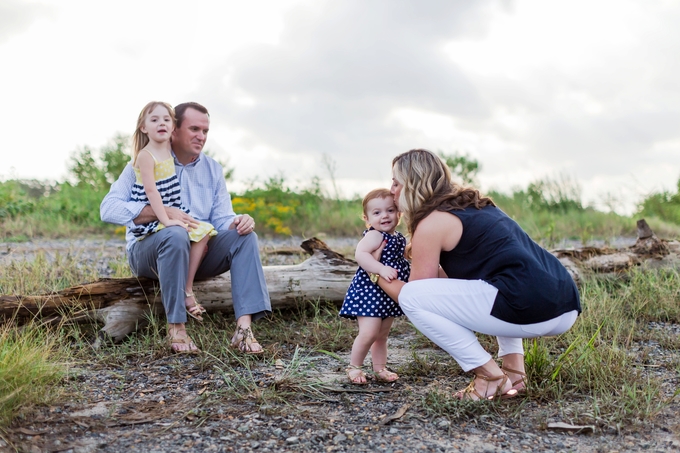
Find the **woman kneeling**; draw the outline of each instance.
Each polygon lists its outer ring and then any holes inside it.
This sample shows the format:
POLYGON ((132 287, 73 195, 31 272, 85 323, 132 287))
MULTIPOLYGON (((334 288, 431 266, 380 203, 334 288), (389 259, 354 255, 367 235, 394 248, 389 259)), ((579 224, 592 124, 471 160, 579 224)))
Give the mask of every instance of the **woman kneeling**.
POLYGON ((475 377, 469 386, 456 394, 462 399, 489 399, 510 397, 526 391, 526 379, 522 338, 560 335, 572 326, 581 310, 578 290, 573 280, 559 260, 533 241, 520 226, 475 189, 462 187, 452 182, 450 171, 438 156, 426 150, 411 150, 393 159, 393 182, 391 190, 399 209, 403 214, 411 239, 410 245, 411 271, 409 282, 379 280, 379 284, 389 296, 396 300, 415 327, 454 358, 464 371, 474 371, 475 377), (480 344, 474 332, 497 336, 501 368, 480 344))

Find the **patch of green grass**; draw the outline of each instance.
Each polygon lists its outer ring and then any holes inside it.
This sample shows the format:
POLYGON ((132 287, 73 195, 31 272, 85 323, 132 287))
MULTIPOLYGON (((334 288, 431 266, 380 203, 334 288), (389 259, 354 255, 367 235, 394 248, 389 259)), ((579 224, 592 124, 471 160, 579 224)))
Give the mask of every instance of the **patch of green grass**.
POLYGON ((6 265, 1 267, 0 278, 0 294, 7 295, 28 295, 43 294, 61 290, 81 283, 95 281, 98 277, 97 269, 92 265, 83 262, 78 255, 68 253, 65 255, 56 251, 53 258, 49 258, 45 251, 38 251, 33 260, 15 260, 6 265))
POLYGON ((646 361, 643 347, 637 354, 630 353, 641 333, 647 330, 646 323, 650 321, 663 322, 670 320, 677 323, 678 277, 677 271, 660 270, 632 271, 628 279, 614 282, 596 278, 586 281, 581 288, 582 302, 584 311, 571 329, 559 337, 525 340, 527 372, 531 383, 530 397, 547 401, 580 400, 576 418, 585 422, 614 427, 625 425, 635 421, 651 419, 671 401, 662 396, 661 381, 657 378, 647 374, 641 365, 646 361))
POLYGON ((500 419, 504 410, 496 402, 464 400, 457 399, 453 393, 436 390, 427 391, 420 404, 429 416, 443 416, 454 422, 462 422, 470 420, 489 421, 489 419, 500 419))
POLYGON ((60 390, 59 383, 65 375, 67 370, 64 364, 62 352, 57 341, 57 337, 51 329, 30 324, 20 328, 9 322, 0 327, 0 426, 6 426, 21 410, 35 404, 46 403, 58 397, 60 390))
MULTIPOLYGON (((680 376, 680 358, 673 356, 662 364, 657 363, 655 345, 677 352, 678 339, 668 335, 666 328, 680 322, 680 277, 677 271, 639 269, 620 279, 589 278, 580 287, 584 311, 570 330, 557 337, 525 340, 526 362, 530 385, 527 397, 489 404, 454 400, 452 391, 407 389, 404 398, 410 398, 419 411, 458 420, 519 420, 538 405, 564 414, 571 421, 615 429, 654 419, 674 397, 664 393, 661 378, 649 371, 661 366, 680 376)), ((274 412, 300 399, 323 399, 323 390, 310 372, 314 356, 348 354, 357 332, 356 322, 339 318, 337 305, 318 300, 306 302, 291 310, 276 311, 270 319, 258 321, 254 326, 257 338, 266 348, 265 355, 249 356, 235 352, 229 345, 236 325, 232 314, 209 314, 205 322, 189 324, 190 335, 204 352, 191 360, 195 367, 220 375, 224 384, 212 393, 211 404, 221 404, 225 400, 251 399, 268 412, 274 412)), ((52 351, 46 355, 29 352, 18 353, 30 362, 26 369, 47 370, 46 385, 30 378, 45 395, 54 399, 63 370, 61 363, 85 364, 97 368, 138 366, 166 357, 169 349, 165 341, 165 317, 161 314, 150 314, 137 331, 117 345, 105 342, 95 349, 98 325, 87 324, 65 324, 55 327, 33 325, 21 328, 9 323, 2 326, 2 346, 15 344, 40 345, 39 352, 52 351)), ((42 294, 96 279, 96 269, 73 254, 57 254, 52 258, 39 252, 32 262, 16 261, 0 266, 0 291, 4 294, 42 294)), ((421 351, 437 347, 418 332, 412 337, 413 326, 404 318, 394 323, 393 335, 410 338, 411 357, 398 367, 404 383, 415 387, 437 380, 453 380, 451 387, 455 390, 464 387, 462 372, 454 360, 439 354, 421 351)), ((4 392, 3 401, 12 402, 7 421, 21 408, 41 401, 24 392, 18 383, 4 392)), ((497 348, 495 338, 483 335, 479 338, 485 348, 494 354, 497 348)), ((127 264, 121 259, 117 273, 129 275, 127 264)), ((25 371, 11 374, 25 377, 33 372, 25 371)))
POLYGON ((338 316, 339 307, 335 304, 318 300, 302 304, 290 311, 284 311, 276 310, 268 322, 258 324, 258 337, 262 336, 280 344, 297 345, 312 349, 322 349, 331 352, 350 349, 358 330, 356 322, 338 316))
POLYGON ((411 360, 399 368, 399 374, 403 376, 420 377, 426 376, 433 377, 440 375, 444 375, 450 377, 461 375, 462 371, 455 361, 449 357, 449 360, 442 360, 439 355, 428 353, 420 354, 413 350, 411 356, 411 360))
POLYGON ((630 318, 640 321, 652 321, 680 323, 680 304, 676 303, 680 300, 680 275, 676 269, 660 269, 647 271, 637 270, 630 273, 630 282, 625 288, 621 288, 619 296, 624 304, 620 307, 630 318))
MULTIPOLYGON (((636 233, 636 224, 634 219, 613 213, 606 213, 588 208, 579 210, 553 211, 542 209, 533 209, 524 202, 521 197, 498 194, 493 194, 492 197, 499 207, 511 217, 537 242, 543 246, 550 249, 557 247, 565 239, 579 241, 584 245, 588 245, 594 240, 602 240, 606 242, 619 237, 634 237, 636 233)), ((680 233, 680 226, 674 230, 674 234, 680 233)))

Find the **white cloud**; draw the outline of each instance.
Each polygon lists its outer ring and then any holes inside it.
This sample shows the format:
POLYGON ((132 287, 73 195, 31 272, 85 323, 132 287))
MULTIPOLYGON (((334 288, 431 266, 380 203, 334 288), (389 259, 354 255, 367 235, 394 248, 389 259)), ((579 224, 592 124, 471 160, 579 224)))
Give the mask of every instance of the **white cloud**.
POLYGON ((629 213, 638 198, 651 190, 674 188, 680 172, 680 108, 680 5, 674 2, 601 1, 544 2, 537 0, 458 2, 325 1, 249 2, 122 1, 105 4, 80 0, 50 1, 39 3, 10 3, 12 22, 0 18, 0 60, 5 68, 0 74, 0 122, 7 151, 0 176, 7 176, 12 166, 19 177, 63 178, 69 153, 81 145, 99 147, 118 131, 131 133, 138 110, 151 98, 177 103, 194 99, 210 108, 212 123, 208 148, 231 159, 238 182, 282 174, 293 183, 316 175, 326 178, 322 157, 329 156, 336 164, 336 181, 347 196, 389 183, 391 157, 413 147, 466 152, 481 162, 481 189, 507 189, 563 172, 579 180, 584 189, 584 201, 602 199, 606 193, 627 193, 622 207, 629 213))

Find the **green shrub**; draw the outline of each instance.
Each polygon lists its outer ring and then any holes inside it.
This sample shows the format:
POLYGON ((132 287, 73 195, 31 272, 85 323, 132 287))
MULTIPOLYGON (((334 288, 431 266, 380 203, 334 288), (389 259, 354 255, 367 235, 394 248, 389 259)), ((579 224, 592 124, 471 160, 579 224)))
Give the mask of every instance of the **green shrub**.
POLYGON ((59 185, 57 189, 53 195, 42 200, 41 207, 44 213, 48 213, 55 218, 61 218, 68 221, 85 226, 103 225, 100 219, 100 205, 103 198, 108 191, 101 188, 97 190, 83 185, 72 185, 69 181, 59 185))
POLYGON ((460 154, 459 152, 455 152, 452 154, 446 154, 442 151, 438 151, 438 156, 444 161, 451 171, 454 180, 457 180, 464 185, 474 185, 475 183, 477 174, 481 168, 479 162, 471 157, 467 154, 460 154))
POLYGON ((14 218, 21 215, 25 215, 33 213, 39 205, 40 198, 44 196, 48 196, 54 189, 53 185, 35 180, 9 180, 4 182, 0 182, 0 219, 9 218, 14 218))
POLYGON ((673 193, 666 191, 659 193, 654 193, 645 198, 640 204, 638 208, 637 215, 643 217, 656 217, 662 220, 674 223, 680 225, 680 180, 678 180, 677 187, 677 191, 673 193))
POLYGON ((110 186, 118 177, 131 158, 130 137, 118 133, 112 139, 110 143, 96 152, 87 147, 77 150, 72 154, 69 166, 69 172, 76 186, 89 188, 97 192, 107 193, 110 186))
POLYGON ((309 236, 321 234, 340 236, 353 236, 362 232, 363 224, 361 217, 361 200, 346 200, 330 199, 323 195, 318 178, 313 178, 310 187, 295 191, 287 187, 283 177, 272 177, 265 181, 261 187, 254 182, 243 194, 232 196, 235 213, 251 215, 258 223, 258 232, 265 234, 309 236))

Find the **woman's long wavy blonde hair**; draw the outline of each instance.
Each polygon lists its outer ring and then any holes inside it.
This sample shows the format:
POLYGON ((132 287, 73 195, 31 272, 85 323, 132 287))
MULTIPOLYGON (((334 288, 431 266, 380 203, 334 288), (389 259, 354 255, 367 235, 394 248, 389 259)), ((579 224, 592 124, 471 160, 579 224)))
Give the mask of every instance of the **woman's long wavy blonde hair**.
POLYGON ((483 197, 478 190, 470 187, 463 187, 453 182, 449 168, 438 156, 430 151, 422 149, 414 149, 394 157, 392 164, 394 178, 403 185, 398 202, 399 209, 404 215, 404 219, 410 236, 412 236, 419 222, 435 210, 439 211, 462 210, 472 205, 479 209, 488 205, 495 206, 491 198, 483 197))

